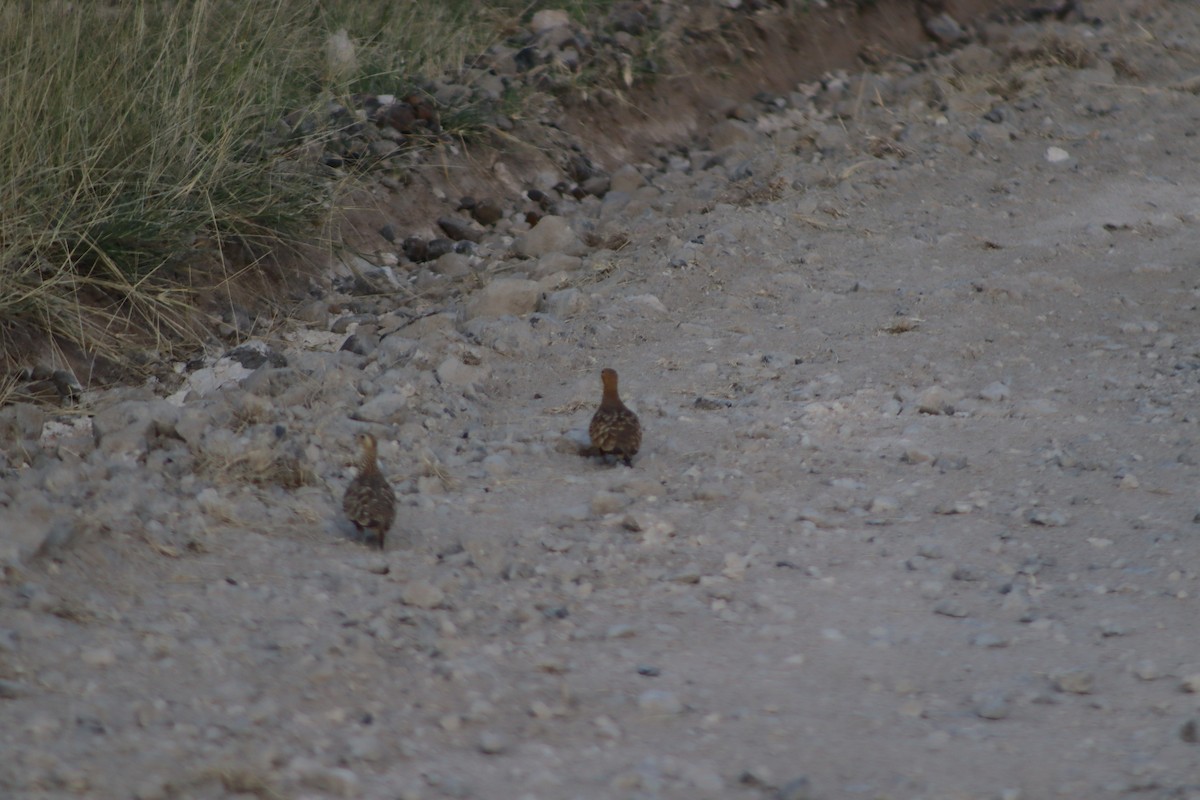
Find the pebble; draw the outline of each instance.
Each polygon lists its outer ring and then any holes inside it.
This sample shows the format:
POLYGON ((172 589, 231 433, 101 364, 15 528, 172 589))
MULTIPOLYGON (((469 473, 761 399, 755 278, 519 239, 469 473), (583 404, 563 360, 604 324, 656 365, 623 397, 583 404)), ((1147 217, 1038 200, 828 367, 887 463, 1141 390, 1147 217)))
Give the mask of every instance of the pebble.
POLYGON ((513 247, 515 252, 526 258, 539 258, 551 253, 561 253, 572 256, 582 256, 587 253, 587 248, 564 217, 548 215, 541 218, 531 230, 516 239, 513 247))
POLYGON ((1142 681, 1151 681, 1162 677, 1162 673, 1154 661, 1150 659, 1142 659, 1135 663, 1132 668, 1133 674, 1142 681))
POLYGON ((637 703, 640 710, 647 715, 662 716, 676 715, 682 712, 683 708, 682 702, 674 692, 661 689, 649 689, 642 692, 638 697, 637 703))
POLYGON ((463 311, 464 319, 487 318, 501 317, 507 315, 522 316, 535 312, 542 293, 541 287, 536 281, 517 278, 497 278, 473 295, 463 311))
POLYGON ((625 493, 601 490, 594 493, 590 501, 591 513, 597 517, 619 512, 631 503, 631 499, 625 493))
POLYGON ((116 656, 112 648, 104 646, 99 647, 86 648, 82 651, 81 656, 82 661, 89 666, 94 667, 109 667, 116 663, 116 656))
POLYGON ((1046 527, 1061 527, 1067 525, 1069 521, 1069 516, 1060 511, 1044 509, 1034 509, 1028 516, 1028 521, 1033 524, 1046 527))
POLYGON ((1069 669, 1052 672, 1049 677, 1055 689, 1061 692, 1079 694, 1091 694, 1095 685, 1095 677, 1092 672, 1082 669, 1069 669))
POLYGON ((1003 692, 984 692, 973 697, 973 709, 975 714, 983 719, 994 720, 1000 720, 1005 718, 1010 714, 1011 704, 1003 692))
POLYGON ((948 598, 937 603, 934 607, 934 612, 940 615, 956 618, 964 618, 968 616, 969 612, 965 606, 959 601, 948 598))
POLYGON ((994 381, 981 389, 978 394, 979 398, 992 402, 1000 402, 1009 399, 1011 394, 1010 389, 1007 385, 999 381, 994 381))
POLYGON ((382 760, 385 754, 383 745, 378 735, 371 733, 354 735, 348 738, 347 742, 351 756, 358 761, 375 762, 382 760))
POLYGON ((801 776, 789 780, 779 787, 774 796, 774 800, 818 800, 818 796, 814 791, 810 780, 806 777, 801 776))
POLYGON ((1072 157, 1065 149, 1055 146, 1047 147, 1045 154, 1045 158, 1047 162, 1054 164, 1060 163, 1068 160, 1072 157))
POLYGON ((329 794, 339 797, 352 798, 361 796, 361 782, 356 773, 348 769, 339 767, 327 767, 311 758, 298 756, 289 763, 288 771, 295 776, 298 783, 304 788, 329 794))
POLYGON ((916 401, 918 412, 931 415, 953 415, 955 411, 954 406, 955 394, 940 386, 934 385, 921 392, 916 401))
POLYGON ((488 755, 497 755, 505 753, 509 748, 508 740, 502 735, 493 731, 485 731, 480 733, 478 741, 478 747, 481 752, 488 755))
POLYGON ((432 583, 424 580, 414 580, 406 585, 401 593, 401 600, 405 605, 428 610, 440 606, 445 600, 444 592, 432 583))

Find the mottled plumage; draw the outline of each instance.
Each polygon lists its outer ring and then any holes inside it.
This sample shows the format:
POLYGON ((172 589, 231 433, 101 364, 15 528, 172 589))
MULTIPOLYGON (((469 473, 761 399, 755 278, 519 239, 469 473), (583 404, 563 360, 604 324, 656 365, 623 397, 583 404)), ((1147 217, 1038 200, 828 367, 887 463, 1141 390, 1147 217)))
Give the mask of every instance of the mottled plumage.
POLYGON ((603 391, 601 402, 589 425, 591 447, 585 452, 590 455, 615 456, 622 459, 627 466, 632 466, 632 458, 640 448, 642 433, 638 417, 622 403, 618 393, 618 376, 616 371, 606 367, 601 373, 603 391))
POLYGON ((362 456, 358 473, 348 486, 343 499, 343 508, 346 515, 360 533, 366 531, 375 535, 379 548, 383 550, 386 535, 394 520, 396 500, 393 490, 380 470, 377 461, 377 442, 370 433, 358 433, 355 438, 361 448, 362 456))

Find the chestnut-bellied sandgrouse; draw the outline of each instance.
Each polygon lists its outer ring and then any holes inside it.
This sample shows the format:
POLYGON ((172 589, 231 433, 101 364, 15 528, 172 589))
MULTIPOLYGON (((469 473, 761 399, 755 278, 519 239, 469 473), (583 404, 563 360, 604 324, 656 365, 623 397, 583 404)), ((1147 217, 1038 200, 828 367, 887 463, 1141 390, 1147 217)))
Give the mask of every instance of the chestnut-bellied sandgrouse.
POLYGON ((632 458, 639 451, 642 435, 641 427, 638 417, 624 405, 618 394, 618 374, 614 369, 606 368, 601 371, 603 392, 600 405, 589 424, 591 447, 583 452, 587 455, 614 456, 622 459, 627 466, 632 466, 632 458))
POLYGON ((367 532, 374 534, 379 548, 383 550, 386 535, 394 520, 396 500, 393 490, 380 470, 377 461, 377 441, 371 433, 361 432, 354 436, 361 450, 361 459, 358 473, 348 486, 343 499, 343 509, 347 517, 360 533, 367 532))

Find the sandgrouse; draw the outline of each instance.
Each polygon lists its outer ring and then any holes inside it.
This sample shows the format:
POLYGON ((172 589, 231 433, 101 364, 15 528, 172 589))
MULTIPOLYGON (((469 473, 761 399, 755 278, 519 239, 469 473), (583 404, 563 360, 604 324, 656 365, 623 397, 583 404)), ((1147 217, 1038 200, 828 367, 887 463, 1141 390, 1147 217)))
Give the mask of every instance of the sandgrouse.
POLYGON ((601 402, 589 425, 591 447, 584 451, 585 455, 615 456, 621 458, 627 466, 632 466, 632 457, 638 453, 642 437, 641 426, 637 416, 623 404, 618 393, 618 373, 610 368, 604 368, 601 373, 603 391, 601 402))
POLYGON ((362 454, 358 473, 348 486, 343 499, 343 511, 359 533, 368 532, 375 534, 379 549, 384 549, 385 537, 393 522, 395 515, 395 496, 393 490, 378 467, 376 439, 370 433, 360 432, 355 437, 362 454))

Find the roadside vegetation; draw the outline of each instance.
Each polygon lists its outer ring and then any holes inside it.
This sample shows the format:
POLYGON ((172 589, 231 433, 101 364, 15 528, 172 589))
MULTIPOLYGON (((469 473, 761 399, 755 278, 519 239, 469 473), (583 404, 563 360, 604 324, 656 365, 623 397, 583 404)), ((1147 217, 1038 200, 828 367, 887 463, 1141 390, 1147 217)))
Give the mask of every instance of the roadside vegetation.
MULTIPOLYGON (((68 368, 105 365, 123 373, 169 356, 179 347, 195 350, 214 327, 220 296, 240 285, 266 286, 279 253, 325 244, 344 179, 304 155, 331 134, 320 125, 288 127, 285 118, 323 119, 320 108, 355 91, 404 92, 419 78, 459 69, 467 57, 512 32, 538 6, 513 2, 341 0, 276 0, 262 3, 204 0, 74 3, 49 1, 0 3, 0 199, 0 384, 40 359, 68 368), (347 64, 328 57, 329 38, 344 29, 356 56, 347 64)), ((577 16, 602 2, 567 4, 577 16)))

